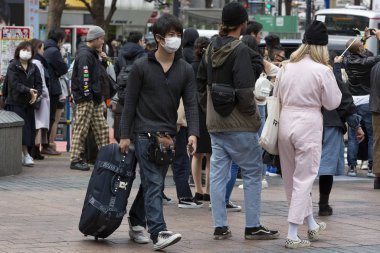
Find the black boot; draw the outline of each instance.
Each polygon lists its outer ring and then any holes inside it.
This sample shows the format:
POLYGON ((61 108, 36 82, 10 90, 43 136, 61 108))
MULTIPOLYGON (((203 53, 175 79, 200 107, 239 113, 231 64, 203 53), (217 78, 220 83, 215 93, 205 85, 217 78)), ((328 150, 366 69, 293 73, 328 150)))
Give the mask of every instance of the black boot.
POLYGON ((321 194, 320 196, 319 209, 319 216, 331 216, 333 214, 333 210, 329 204, 328 205, 329 199, 329 195, 325 194, 321 194))
POLYGON ((40 146, 38 145, 39 146, 35 146, 31 149, 31 153, 30 153, 34 160, 43 160, 44 158, 44 156, 42 156, 40 150, 40 146))

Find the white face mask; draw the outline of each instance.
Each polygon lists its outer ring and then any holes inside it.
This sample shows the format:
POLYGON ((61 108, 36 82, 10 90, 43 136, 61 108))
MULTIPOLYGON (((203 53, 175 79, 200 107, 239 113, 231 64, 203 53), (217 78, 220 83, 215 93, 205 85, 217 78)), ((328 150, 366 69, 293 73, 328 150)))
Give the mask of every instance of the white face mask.
POLYGON ((177 51, 181 45, 181 38, 175 37, 167 37, 169 38, 165 38, 165 44, 161 44, 161 45, 165 50, 168 53, 173 53, 177 51))
POLYGON ((31 52, 24 50, 20 50, 20 59, 27 61, 27 60, 31 59, 31 52))

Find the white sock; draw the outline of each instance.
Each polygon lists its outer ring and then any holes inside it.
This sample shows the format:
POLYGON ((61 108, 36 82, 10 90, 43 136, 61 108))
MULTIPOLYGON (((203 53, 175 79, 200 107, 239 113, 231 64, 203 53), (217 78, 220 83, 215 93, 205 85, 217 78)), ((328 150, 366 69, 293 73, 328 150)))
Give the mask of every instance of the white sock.
POLYGON ((288 235, 287 238, 292 240, 296 240, 300 239, 298 237, 298 226, 300 225, 293 223, 289 223, 288 231, 288 235))
POLYGON ((311 230, 317 229, 319 226, 315 220, 312 214, 306 217, 308 226, 308 229, 311 230))

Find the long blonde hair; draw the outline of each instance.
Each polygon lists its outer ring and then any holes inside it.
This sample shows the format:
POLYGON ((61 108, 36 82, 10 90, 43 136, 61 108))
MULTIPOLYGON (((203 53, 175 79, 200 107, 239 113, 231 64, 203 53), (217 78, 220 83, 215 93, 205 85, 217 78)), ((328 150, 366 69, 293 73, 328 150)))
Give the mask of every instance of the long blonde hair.
POLYGON ((306 54, 310 55, 311 59, 316 62, 327 66, 330 66, 329 61, 329 55, 328 48, 327 46, 317 45, 301 44, 301 45, 296 51, 292 53, 288 62, 289 63, 294 63, 298 62, 304 58, 306 54))

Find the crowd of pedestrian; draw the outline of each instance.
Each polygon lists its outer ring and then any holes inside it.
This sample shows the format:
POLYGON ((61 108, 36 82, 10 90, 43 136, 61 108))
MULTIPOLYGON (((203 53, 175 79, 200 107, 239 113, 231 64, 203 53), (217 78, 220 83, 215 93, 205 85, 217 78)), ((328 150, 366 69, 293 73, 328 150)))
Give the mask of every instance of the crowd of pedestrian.
MULTIPOLYGON (((59 29, 52 30, 45 42, 36 39, 19 44, 4 81, 5 110, 14 112, 24 119, 21 153, 23 166, 32 166, 35 159, 44 159, 44 155, 60 155, 53 146, 57 126, 66 98, 65 79, 71 79, 72 101, 75 105, 70 156, 70 169, 85 171, 90 170, 86 153, 86 139, 92 131, 97 150, 110 142, 109 128, 104 113, 107 106, 111 107, 113 119, 113 139, 118 142, 122 153, 127 153, 130 145, 134 143, 141 182, 129 214, 130 238, 137 243, 148 243, 152 240, 156 251, 180 241, 182 235, 169 230, 164 218, 163 205, 173 201, 164 194, 165 178, 170 164, 173 172, 179 208, 202 208, 204 202, 209 202, 214 226, 214 239, 223 240, 232 236, 227 217, 228 211, 239 211, 243 209, 229 200, 238 175, 243 180, 245 219, 244 238, 248 240, 267 240, 280 238, 279 231, 264 226, 260 220, 261 191, 269 186, 265 176, 269 173, 281 174, 289 207, 288 226, 285 248, 309 247, 327 227, 327 223, 315 221, 311 193, 314 181, 319 175, 319 216, 328 216, 334 214, 329 202, 334 176, 344 174, 344 135, 348 130, 348 176, 357 176, 357 158, 359 143, 364 141, 368 151, 368 177, 374 177, 374 189, 380 189, 380 144, 380 96, 377 85, 380 73, 380 56, 375 56, 364 47, 368 30, 363 41, 351 40, 347 42, 347 54, 339 56, 328 50, 328 33, 323 22, 315 21, 307 28, 301 45, 288 59, 277 35, 265 36, 266 47, 260 48, 263 26, 255 21, 249 21, 246 9, 234 1, 223 8, 220 32, 211 38, 200 37, 196 29, 185 29, 177 18, 168 14, 158 18, 152 29, 157 48, 148 50, 143 34, 138 32, 131 33, 123 45, 115 40, 109 40, 108 51, 105 45, 106 32, 98 26, 91 27, 86 36, 86 42, 79 45, 68 75, 68 65, 60 52, 66 35, 59 29), (258 144, 267 116, 267 97, 274 95, 281 103, 278 136, 279 157, 269 153, 258 144), (150 152, 157 143, 169 152, 157 163, 158 154, 150 152), (299 227, 305 220, 308 227, 305 239, 299 233, 299 227), (193 195, 188 181, 191 174, 196 188, 193 195), (110 68, 110 55, 116 58, 114 68, 110 68), (342 76, 342 68, 347 74, 347 81, 342 76), (151 238, 144 234, 146 228, 151 238), (202 183, 204 173, 205 189, 202 183)), ((375 35, 380 41, 380 30, 375 30, 375 35)))

